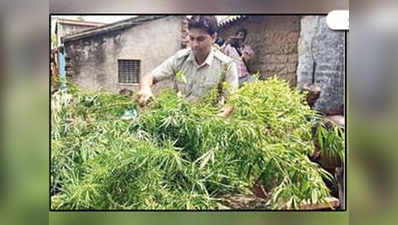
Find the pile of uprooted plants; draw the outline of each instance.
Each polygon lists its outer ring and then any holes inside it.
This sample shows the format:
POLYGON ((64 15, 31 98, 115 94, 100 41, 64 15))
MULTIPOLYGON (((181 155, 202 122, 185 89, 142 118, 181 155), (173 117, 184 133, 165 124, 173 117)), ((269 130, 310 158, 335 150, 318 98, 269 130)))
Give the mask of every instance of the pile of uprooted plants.
MULTIPOLYGON (((163 91, 148 107, 141 109, 136 106, 135 98, 103 91, 85 92, 72 88, 67 91, 58 91, 52 96, 51 129, 51 208, 56 209, 228 209, 225 199, 233 195, 253 196, 256 188, 264 192, 262 209, 298 209, 305 204, 313 204, 326 202, 326 197, 330 196, 330 192, 323 179, 333 180, 332 176, 307 157, 314 152, 313 136, 310 130, 322 119, 305 104, 305 94, 290 88, 286 82, 274 77, 267 80, 246 84, 229 97, 228 104, 234 105, 234 111, 227 119, 217 116, 220 109, 215 103, 217 96, 217 90, 212 91, 208 96, 195 103, 189 103, 171 90, 163 91), (128 110, 132 116, 128 120, 123 120, 121 116, 128 110)), ((341 155, 343 142, 339 138, 337 144, 341 155)))

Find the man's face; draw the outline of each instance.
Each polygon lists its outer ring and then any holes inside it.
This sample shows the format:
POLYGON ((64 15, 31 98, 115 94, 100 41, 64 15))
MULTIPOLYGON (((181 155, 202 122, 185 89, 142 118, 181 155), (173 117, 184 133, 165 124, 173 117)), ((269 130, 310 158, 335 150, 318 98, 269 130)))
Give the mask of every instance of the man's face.
POLYGON ((237 38, 242 40, 243 41, 245 34, 244 36, 244 32, 238 32, 236 35, 237 38))
POLYGON ((238 32, 236 35, 236 44, 237 46, 241 46, 244 40, 245 36, 244 32, 238 32))
POLYGON ((215 35, 211 36, 206 32, 200 29, 196 28, 191 28, 189 31, 189 43, 193 52, 196 57, 206 57, 210 51, 211 47, 214 42, 215 38, 215 35))

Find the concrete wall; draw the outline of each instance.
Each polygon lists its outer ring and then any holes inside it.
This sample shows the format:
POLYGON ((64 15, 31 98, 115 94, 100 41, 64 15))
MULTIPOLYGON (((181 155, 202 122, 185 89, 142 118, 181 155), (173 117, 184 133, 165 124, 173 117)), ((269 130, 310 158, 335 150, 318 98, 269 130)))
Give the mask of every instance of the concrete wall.
POLYGON ((327 114, 341 114, 343 110, 344 100, 345 61, 345 35, 343 31, 334 31, 328 28, 325 16, 304 16, 301 21, 301 31, 298 50, 299 54, 299 62, 297 74, 298 80, 298 87, 301 88, 305 85, 313 83, 318 86, 321 90, 320 96, 315 103, 314 108, 327 114))
POLYGON ((288 80, 292 87, 296 85, 296 72, 298 61, 297 45, 300 31, 300 16, 250 16, 249 18, 237 23, 221 32, 219 35, 225 39, 236 32, 238 26, 243 26, 248 30, 248 34, 246 41, 253 49, 255 52, 255 56, 249 63, 249 67, 252 72, 259 72, 265 78, 276 74, 283 79, 288 80))
POLYGON ((122 30, 119 30, 65 43, 67 56, 69 57, 67 75, 80 86, 85 89, 96 89, 103 88, 110 91, 118 91, 124 88, 135 90, 138 88, 138 84, 122 84, 118 82, 118 59, 136 59, 141 60, 141 76, 151 71, 167 58, 179 50, 181 45, 181 17, 177 16, 171 16, 151 21, 122 30))

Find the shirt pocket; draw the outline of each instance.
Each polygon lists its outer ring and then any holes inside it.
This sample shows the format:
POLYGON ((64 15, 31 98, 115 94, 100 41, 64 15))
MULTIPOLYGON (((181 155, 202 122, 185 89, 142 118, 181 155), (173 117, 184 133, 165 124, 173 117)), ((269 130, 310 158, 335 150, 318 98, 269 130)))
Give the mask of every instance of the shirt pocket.
POLYGON ((216 88, 217 84, 216 82, 206 82, 208 81, 204 82, 201 86, 202 91, 206 93, 208 93, 211 89, 216 88))

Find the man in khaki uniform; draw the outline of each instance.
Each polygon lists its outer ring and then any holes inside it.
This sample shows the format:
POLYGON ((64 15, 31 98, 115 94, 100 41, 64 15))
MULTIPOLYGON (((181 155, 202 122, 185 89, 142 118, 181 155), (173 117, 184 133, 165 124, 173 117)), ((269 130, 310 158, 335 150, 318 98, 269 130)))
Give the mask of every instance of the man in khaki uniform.
MULTIPOLYGON (((179 51, 174 55, 169 58, 156 68, 151 73, 144 76, 140 83, 138 95, 138 103, 142 106, 146 105, 153 97, 151 88, 154 83, 167 79, 174 79, 176 90, 189 100, 193 101, 207 94, 209 90, 223 82, 228 82, 227 90, 223 90, 225 96, 238 88, 238 77, 236 65, 231 58, 225 55, 220 51, 212 46, 216 38, 217 22, 215 16, 203 16, 195 15, 188 21, 189 39, 190 48, 184 49, 179 51)), ((232 110, 232 106, 225 106, 221 116, 227 116, 232 110)))

